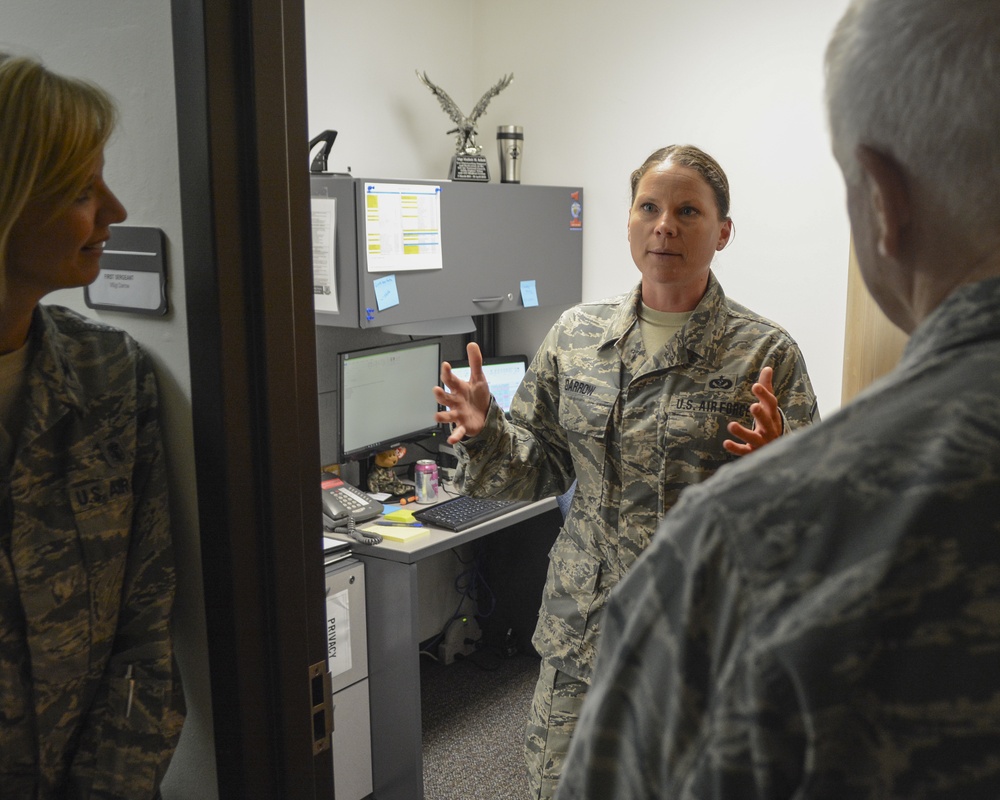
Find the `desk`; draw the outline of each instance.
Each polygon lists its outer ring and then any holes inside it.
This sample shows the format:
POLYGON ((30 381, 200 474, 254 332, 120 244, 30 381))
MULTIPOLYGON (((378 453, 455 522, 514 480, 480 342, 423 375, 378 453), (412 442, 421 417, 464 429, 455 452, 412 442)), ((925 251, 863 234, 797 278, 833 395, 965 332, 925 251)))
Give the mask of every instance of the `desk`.
POLYGON ((352 543, 352 554, 365 563, 369 677, 371 705, 372 761, 375 800, 423 800, 423 784, 417 567, 420 560, 502 530, 558 508, 555 497, 532 503, 458 533, 431 527, 428 534, 406 542, 385 541, 375 546, 352 543))

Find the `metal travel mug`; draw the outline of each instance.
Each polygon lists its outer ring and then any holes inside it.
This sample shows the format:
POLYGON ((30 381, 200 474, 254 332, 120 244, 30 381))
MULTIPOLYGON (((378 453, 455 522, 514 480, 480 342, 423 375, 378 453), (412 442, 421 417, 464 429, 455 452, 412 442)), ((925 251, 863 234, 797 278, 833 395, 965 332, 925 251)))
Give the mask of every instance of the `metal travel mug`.
POLYGON ((521 162, 523 150, 523 126, 511 125, 498 126, 497 135, 498 154, 500 170, 500 183, 512 183, 519 184, 521 180, 521 162))
POLYGON ((414 479, 417 501, 419 503, 430 503, 435 501, 437 493, 436 480, 437 465, 433 460, 427 459, 423 459, 416 462, 414 479))

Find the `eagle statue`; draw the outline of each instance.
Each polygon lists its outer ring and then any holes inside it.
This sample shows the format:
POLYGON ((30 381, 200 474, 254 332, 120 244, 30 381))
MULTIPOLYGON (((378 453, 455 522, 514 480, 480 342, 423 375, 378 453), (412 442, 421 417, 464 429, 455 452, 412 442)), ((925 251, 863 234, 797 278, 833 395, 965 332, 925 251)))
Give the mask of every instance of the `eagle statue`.
POLYGON ((431 91, 437 98, 443 108, 457 127, 446 133, 456 133, 456 152, 468 155, 477 155, 481 150, 481 146, 477 145, 476 138, 477 132, 475 126, 478 120, 484 113, 491 99, 498 94, 511 83, 514 77, 512 73, 503 77, 485 93, 468 116, 464 115, 457 105, 445 91, 430 81, 426 73, 416 72, 417 76, 431 91))

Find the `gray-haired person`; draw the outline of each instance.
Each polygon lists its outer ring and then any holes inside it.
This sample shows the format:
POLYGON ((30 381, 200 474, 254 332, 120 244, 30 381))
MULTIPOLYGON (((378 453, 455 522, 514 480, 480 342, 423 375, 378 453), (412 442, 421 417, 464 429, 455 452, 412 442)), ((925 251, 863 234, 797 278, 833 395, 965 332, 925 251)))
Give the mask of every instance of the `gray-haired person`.
POLYGON ((827 100, 833 148, 846 180, 849 212, 862 275, 881 308, 911 338, 898 368, 826 421, 719 472, 711 481, 687 491, 610 600, 601 652, 559 787, 559 800, 590 798, 963 798, 1000 798, 1000 195, 1000 3, 992 0, 854 0, 834 33, 827 51, 827 100))

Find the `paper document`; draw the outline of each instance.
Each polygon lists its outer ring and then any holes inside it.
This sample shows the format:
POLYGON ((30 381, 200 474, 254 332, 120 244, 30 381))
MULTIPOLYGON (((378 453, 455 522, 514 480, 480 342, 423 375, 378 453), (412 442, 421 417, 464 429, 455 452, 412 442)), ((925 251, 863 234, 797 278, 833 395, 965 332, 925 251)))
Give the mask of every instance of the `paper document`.
POLYGON ((336 289, 336 198, 313 197, 311 201, 312 224, 314 306, 316 311, 331 313, 339 313, 339 308, 336 289))
POLYGON ((328 656, 328 666, 332 679, 351 669, 352 664, 351 641, 348 589, 327 596, 328 656))
POLYGON ((370 273, 411 270, 442 269, 442 254, 440 199, 441 187, 432 185, 366 183, 365 188, 365 204, 367 267, 370 273))

